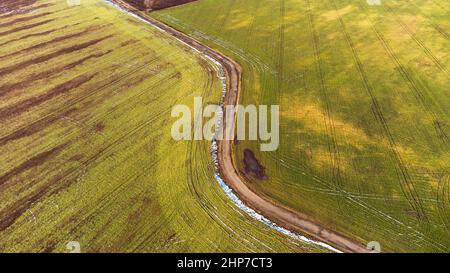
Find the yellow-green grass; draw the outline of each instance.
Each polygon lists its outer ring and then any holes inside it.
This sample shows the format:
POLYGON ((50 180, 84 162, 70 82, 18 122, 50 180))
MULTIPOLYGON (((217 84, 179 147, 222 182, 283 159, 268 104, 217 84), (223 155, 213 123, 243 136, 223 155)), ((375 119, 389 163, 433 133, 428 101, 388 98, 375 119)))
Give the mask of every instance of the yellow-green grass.
POLYGON ((306 252, 323 250, 293 240, 270 229, 239 210, 226 196, 215 180, 209 141, 175 142, 170 135, 172 106, 176 104, 192 104, 194 96, 202 96, 205 103, 216 103, 220 100, 221 87, 212 66, 190 49, 168 36, 101 1, 81 0, 81 6, 67 6, 66 1, 41 0, 36 2, 30 1, 14 14, 0 13, 0 125, 0 252, 45 251, 63 252, 68 241, 79 241, 82 252, 106 251, 141 252, 273 251, 306 252))
POLYGON ((381 1, 380 6, 371 6, 364 0, 327 0, 323 1, 301 0, 202 0, 190 4, 152 13, 153 16, 194 37, 233 58, 243 66, 242 104, 279 104, 281 113, 280 124, 280 148, 275 152, 259 152, 259 144, 251 141, 239 141, 236 150, 237 162, 243 170, 243 149, 251 148, 265 167, 268 180, 260 181, 250 176, 249 186, 257 192, 314 218, 320 223, 362 242, 379 241, 384 251, 450 251, 450 216, 449 181, 450 159, 449 139, 450 79, 450 34, 449 2, 442 0, 381 1))

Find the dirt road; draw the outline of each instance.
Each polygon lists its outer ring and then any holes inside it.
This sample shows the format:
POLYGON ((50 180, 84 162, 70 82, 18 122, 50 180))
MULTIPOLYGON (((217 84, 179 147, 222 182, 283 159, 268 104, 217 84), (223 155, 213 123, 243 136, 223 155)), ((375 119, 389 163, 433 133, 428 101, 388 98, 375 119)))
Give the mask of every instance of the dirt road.
MULTIPOLYGON (((322 226, 309 217, 289 209, 264 198, 251 191, 244 182, 245 181, 236 170, 233 161, 233 141, 225 141, 218 141, 219 149, 219 160, 221 176, 227 184, 246 205, 277 224, 294 232, 306 234, 313 238, 331 245, 336 248, 344 252, 370 252, 365 246, 349 238, 322 226)), ((200 52, 213 58, 217 61, 222 64, 227 73, 229 87, 225 101, 225 105, 237 105, 239 98, 242 70, 239 64, 188 36, 152 18, 145 13, 134 8, 121 0, 111 0, 116 4, 158 28, 182 41, 200 52)), ((224 120, 223 129, 229 126, 234 129, 234 117, 224 120)))

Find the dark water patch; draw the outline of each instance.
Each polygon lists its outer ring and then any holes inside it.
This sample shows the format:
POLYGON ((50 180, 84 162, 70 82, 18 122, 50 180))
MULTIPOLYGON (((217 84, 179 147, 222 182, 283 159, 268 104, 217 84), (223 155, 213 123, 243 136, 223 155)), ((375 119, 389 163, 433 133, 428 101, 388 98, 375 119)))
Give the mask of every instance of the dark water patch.
POLYGON ((244 173, 247 175, 253 175, 258 179, 263 180, 267 180, 267 177, 265 173, 265 169, 259 162, 256 158, 253 152, 249 149, 245 149, 244 152, 244 173))

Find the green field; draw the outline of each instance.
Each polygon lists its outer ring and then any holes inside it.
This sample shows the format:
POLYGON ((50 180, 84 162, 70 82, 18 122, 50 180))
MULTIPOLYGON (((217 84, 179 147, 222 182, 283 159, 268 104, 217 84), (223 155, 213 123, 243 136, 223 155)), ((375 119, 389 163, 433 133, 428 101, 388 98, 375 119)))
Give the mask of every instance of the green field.
POLYGON ((361 242, 380 241, 383 251, 409 251, 450 252, 450 150, 449 146, 450 126, 450 16, 450 2, 443 0, 410 0, 404 1, 382 0, 379 6, 371 6, 364 0, 327 0, 323 1, 301 0, 200 0, 193 3, 152 13, 152 16, 192 36, 232 58, 243 66, 242 104, 279 104, 281 113, 280 128, 280 148, 275 152, 259 152, 259 143, 243 140, 236 145, 236 160, 243 169, 243 149, 251 148, 266 170, 268 180, 262 181, 250 176, 248 184, 253 190, 284 205, 311 216, 320 223, 361 242))
POLYGON ((170 136, 172 106, 176 104, 192 104, 194 96, 202 96, 205 103, 216 103, 220 100, 221 85, 212 66, 190 49, 168 36, 101 1, 81 0, 81 6, 68 6, 64 0, 11 1, 0 3, 0 161, 0 252, 64 252, 69 241, 80 241, 82 252, 102 251, 141 252, 197 252, 220 251, 309 252, 323 250, 293 240, 272 230, 241 212, 228 198, 215 180, 209 142, 175 142, 170 136))

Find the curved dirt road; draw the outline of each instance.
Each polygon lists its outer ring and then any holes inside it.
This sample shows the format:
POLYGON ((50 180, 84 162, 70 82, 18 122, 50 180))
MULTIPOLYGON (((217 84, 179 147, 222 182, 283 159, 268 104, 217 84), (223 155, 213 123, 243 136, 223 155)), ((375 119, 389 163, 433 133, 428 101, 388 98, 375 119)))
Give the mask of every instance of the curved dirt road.
MULTIPOLYGON (((246 205, 280 226, 295 232, 306 234, 313 238, 331 245, 336 248, 344 252, 370 252, 365 246, 347 237, 328 229, 313 221, 311 218, 289 209, 264 198, 251 191, 244 182, 245 181, 236 170, 233 161, 233 141, 222 140, 218 142, 218 151, 221 176, 227 184, 246 205)), ((182 41, 200 52, 213 58, 220 63, 221 63, 227 74, 229 87, 225 100, 225 105, 234 105, 238 104, 242 71, 241 67, 234 61, 204 45, 192 38, 152 18, 143 12, 138 10, 121 0, 110 0, 107 2, 112 2, 143 20, 182 41)), ((223 121, 223 128, 234 128, 234 117, 223 121)))

